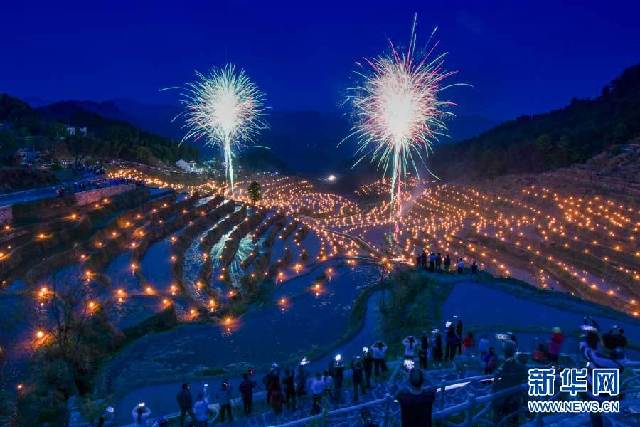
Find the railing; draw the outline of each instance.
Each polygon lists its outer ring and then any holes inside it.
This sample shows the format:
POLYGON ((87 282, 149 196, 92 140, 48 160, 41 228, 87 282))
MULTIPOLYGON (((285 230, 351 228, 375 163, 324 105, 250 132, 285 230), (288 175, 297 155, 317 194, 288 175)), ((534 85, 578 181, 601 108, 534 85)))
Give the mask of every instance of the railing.
MULTIPOLYGON (((435 387, 437 394, 433 416, 433 420, 443 421, 447 425, 458 426, 445 420, 453 415, 464 414, 464 422, 460 426, 478 425, 478 420, 489 412, 491 402, 502 397, 526 390, 526 385, 521 385, 490 394, 489 389, 494 379, 490 376, 480 375, 464 378, 454 379, 440 383, 435 387), (482 404, 487 404, 486 409, 479 408, 482 404)), ((392 394, 388 393, 385 397, 366 402, 287 422, 277 425, 281 427, 294 427, 312 424, 319 425, 344 426, 360 425, 362 411, 366 409, 372 418, 382 426, 387 427, 400 418, 399 414, 400 409, 392 394)))

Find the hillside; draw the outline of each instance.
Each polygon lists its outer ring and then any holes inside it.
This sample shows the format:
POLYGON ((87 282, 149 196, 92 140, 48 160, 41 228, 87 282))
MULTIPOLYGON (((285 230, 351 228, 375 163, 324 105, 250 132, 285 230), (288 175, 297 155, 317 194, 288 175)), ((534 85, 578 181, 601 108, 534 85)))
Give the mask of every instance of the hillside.
MULTIPOLYGON (((270 126, 257 137, 256 145, 269 147, 269 152, 257 148, 241 154, 240 160, 248 159, 248 165, 260 164, 283 170, 314 176, 323 176, 329 173, 349 173, 354 160, 354 146, 346 143, 338 147, 338 143, 349 133, 350 123, 347 117, 342 112, 322 112, 310 110, 287 111, 283 110, 269 110, 266 119, 270 126), (265 162, 263 155, 268 157, 265 162)), ((112 119, 124 120, 142 129, 177 140, 185 134, 180 117, 176 118, 182 110, 180 105, 163 104, 159 105, 149 104, 126 99, 116 99, 102 102, 88 101, 73 101, 84 109, 112 119)), ((477 115, 462 115, 454 118, 450 124, 450 138, 441 142, 445 143, 460 141, 476 135, 496 125, 496 121, 477 115)), ((205 146, 198 144, 201 155, 205 158, 218 154, 205 146)), ((364 169, 372 169, 363 164, 364 169)))
POLYGON ((603 88, 601 95, 594 99, 584 100, 575 99, 565 108, 539 115, 523 116, 500 125, 476 137, 454 144, 439 146, 429 162, 433 171, 441 177, 451 179, 474 179, 478 177, 489 177, 507 174, 538 173, 584 162, 610 147, 627 142, 640 135, 640 64, 625 70, 622 75, 603 88))
POLYGON ((27 147, 70 154, 77 158, 88 156, 95 158, 120 159, 152 164, 159 162, 172 163, 181 158, 189 160, 198 158, 198 152, 193 147, 178 144, 173 140, 144 131, 124 121, 107 118, 86 109, 80 104, 73 102, 61 102, 34 109, 24 102, 6 94, 0 94, 0 150, 5 163, 16 148, 27 147), (87 127, 87 134, 70 135, 65 126, 87 127))

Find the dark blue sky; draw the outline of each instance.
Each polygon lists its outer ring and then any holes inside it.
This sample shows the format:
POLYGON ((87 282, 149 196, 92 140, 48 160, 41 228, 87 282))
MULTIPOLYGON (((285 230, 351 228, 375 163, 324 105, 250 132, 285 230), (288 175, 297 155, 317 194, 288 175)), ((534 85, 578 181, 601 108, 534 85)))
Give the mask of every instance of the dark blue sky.
POLYGON ((425 41, 432 27, 438 25, 441 47, 449 52, 448 67, 460 70, 458 80, 474 84, 474 88, 457 88, 450 97, 459 102, 461 114, 478 114, 496 119, 547 110, 564 105, 573 97, 596 96, 603 85, 627 67, 640 61, 640 6, 636 0, 584 0, 580 1, 544 0, 349 1, 201 0, 99 0, 67 1, 36 0, 32 1, 3 1, 0 11, 0 90, 24 97, 36 97, 48 100, 130 98, 150 103, 173 103, 176 94, 158 93, 159 88, 181 84, 193 78, 193 72, 231 61, 243 66, 267 94, 269 105, 275 109, 338 109, 356 60, 382 52, 387 46, 387 36, 403 45, 407 40, 413 13, 419 13, 419 40, 425 41))

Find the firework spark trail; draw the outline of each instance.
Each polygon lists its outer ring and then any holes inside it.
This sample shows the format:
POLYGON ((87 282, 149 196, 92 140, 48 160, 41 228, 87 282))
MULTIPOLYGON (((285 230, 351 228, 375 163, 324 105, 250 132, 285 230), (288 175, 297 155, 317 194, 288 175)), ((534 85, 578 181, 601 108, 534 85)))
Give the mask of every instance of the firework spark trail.
POLYGON ((182 102, 187 109, 184 113, 186 133, 182 140, 199 140, 204 138, 207 144, 221 147, 223 152, 226 179, 232 194, 234 190, 235 178, 233 162, 235 155, 234 147, 251 142, 261 130, 265 129, 268 125, 263 121, 264 113, 264 95, 250 79, 242 69, 237 73, 234 65, 229 64, 221 68, 213 68, 207 76, 196 71, 197 81, 187 84, 182 96, 182 102))
POLYGON ((447 132, 445 117, 454 115, 447 109, 455 104, 450 101, 440 100, 439 93, 456 84, 443 85, 443 81, 456 72, 444 70, 445 53, 433 55, 438 43, 432 43, 436 28, 428 39, 426 52, 421 55, 416 52, 416 15, 412 26, 410 42, 406 50, 402 53, 391 41, 389 54, 365 60, 365 65, 359 64, 362 70, 356 72, 361 84, 349 89, 347 100, 353 105, 355 121, 351 134, 345 139, 355 138, 358 142, 356 165, 365 158, 370 157, 372 162, 383 169, 385 175, 389 172, 391 176, 391 219, 398 219, 401 213, 400 191, 402 182, 410 168, 418 174, 416 159, 421 160, 432 150, 432 145, 447 132))

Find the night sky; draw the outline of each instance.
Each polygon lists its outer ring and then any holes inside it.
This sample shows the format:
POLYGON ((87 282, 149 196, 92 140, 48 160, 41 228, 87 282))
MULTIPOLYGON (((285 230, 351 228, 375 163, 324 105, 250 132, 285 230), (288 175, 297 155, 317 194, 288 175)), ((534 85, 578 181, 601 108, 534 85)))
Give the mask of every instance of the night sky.
POLYGON ((419 13, 419 41, 425 42, 434 25, 439 27, 438 37, 442 49, 449 52, 448 68, 460 70, 456 80, 473 84, 473 88, 456 88, 449 96, 460 104, 459 112, 500 119, 547 110, 565 105, 571 98, 597 96, 602 86, 630 65, 640 62, 640 4, 636 1, 597 0, 569 1, 554 0, 410 1, 306 1, 192 0, 170 1, 155 0, 5 1, 0 6, 0 91, 40 100, 125 98, 159 104, 175 102, 176 93, 158 93, 160 88, 179 85, 193 78, 193 72, 231 61, 243 66, 268 96, 269 107, 282 110, 315 109, 325 111, 338 110, 358 59, 385 51, 388 37, 400 44, 407 43, 413 12, 419 13))

